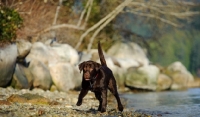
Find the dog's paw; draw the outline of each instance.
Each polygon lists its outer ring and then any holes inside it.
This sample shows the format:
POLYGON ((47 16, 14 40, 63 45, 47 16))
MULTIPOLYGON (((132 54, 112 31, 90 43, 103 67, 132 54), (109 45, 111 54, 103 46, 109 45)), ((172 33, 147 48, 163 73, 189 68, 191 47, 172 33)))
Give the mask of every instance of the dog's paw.
POLYGON ((121 111, 122 113, 123 109, 123 106, 119 106, 118 108, 120 112, 121 111))
POLYGON ((82 101, 79 101, 75 104, 78 106, 80 106, 82 103, 82 101))
POLYGON ((106 108, 101 107, 103 108, 101 108, 101 113, 106 112, 106 108))
POLYGON ((98 108, 98 111, 101 111, 101 108, 98 108))

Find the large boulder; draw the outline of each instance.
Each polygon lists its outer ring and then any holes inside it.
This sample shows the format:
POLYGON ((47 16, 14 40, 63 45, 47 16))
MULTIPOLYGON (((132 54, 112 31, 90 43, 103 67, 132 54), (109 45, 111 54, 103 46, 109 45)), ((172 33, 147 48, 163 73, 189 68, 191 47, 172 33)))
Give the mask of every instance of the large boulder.
POLYGON ((172 78, 173 82, 171 88, 173 90, 181 89, 183 88, 187 88, 188 83, 194 81, 194 77, 193 76, 186 68, 181 62, 178 61, 173 63, 167 67, 166 74, 170 76, 172 78))
POLYGON ((47 46, 40 42, 35 42, 32 46, 31 50, 27 57, 26 58, 27 61, 30 62, 33 60, 37 60, 39 61, 47 66, 49 66, 51 64, 56 64, 59 60, 58 54, 51 48, 47 46))
POLYGON ((125 59, 119 58, 115 58, 115 59, 121 68, 126 69, 127 69, 131 67, 138 67, 143 65, 141 64, 137 61, 133 59, 129 58, 123 58, 125 59))
POLYGON ((0 87, 6 87, 11 80, 12 79, 12 75, 13 75, 16 63, 16 59, 18 54, 17 52, 17 48, 16 44, 10 44, 12 45, 8 45, 4 47, 0 47, 0 87))
POLYGON ((52 81, 51 76, 49 70, 49 69, 45 64, 40 61, 36 59, 32 59, 34 60, 31 60, 30 65, 27 67, 22 66, 24 65, 18 64, 16 65, 15 72, 13 76, 12 82, 11 85, 16 88, 22 89, 26 88, 30 89, 35 88, 40 88, 46 90, 50 89, 51 85, 52 85, 52 81))
POLYGON ((116 68, 115 72, 113 72, 115 78, 117 83, 118 88, 122 88, 121 89, 125 88, 125 84, 126 74, 127 71, 124 69, 117 66, 115 66, 116 68))
POLYGON ((23 40, 17 40, 16 42, 18 54, 18 58, 25 58, 29 53, 31 49, 32 45, 30 42, 23 40))
POLYGON ((156 66, 152 65, 147 65, 149 66, 145 65, 147 66, 137 67, 139 68, 133 67, 129 68, 127 72, 127 75, 125 81, 125 85, 130 88, 144 89, 149 90, 154 90, 152 91, 156 90, 157 86, 157 78, 160 72, 158 68, 156 66))
MULTIPOLYGON (((35 59, 36 60, 32 60, 30 64, 29 69, 31 73, 31 78, 34 78, 32 79, 33 81, 33 88, 40 88, 45 90, 49 90, 52 84, 52 80, 48 67, 43 63, 42 62, 35 59)), ((30 79, 29 77, 28 79, 30 79)))
POLYGON ((162 74, 162 73, 158 75, 157 84, 157 90, 159 91, 166 90, 170 89, 170 88, 172 84, 172 80, 168 75, 164 74, 162 74))
POLYGON ((67 44, 56 44, 52 46, 52 48, 58 55, 60 59, 60 61, 64 62, 68 62, 73 65, 77 65, 79 60, 78 52, 73 48, 69 45, 67 44))
POLYGON ((80 72, 78 71, 78 67, 76 68, 72 65, 68 63, 63 63, 61 62, 50 66, 50 71, 52 78, 53 82, 59 91, 63 91, 66 92, 71 89, 73 89, 80 88, 81 84, 82 77, 81 76, 80 72))
MULTIPOLYGON (((15 82, 18 81, 23 78, 23 75, 21 74, 24 74, 28 81, 29 87, 30 89, 30 86, 34 88, 34 87, 39 88, 46 90, 50 89, 51 86, 53 82, 52 81, 52 77, 57 79, 57 75, 55 78, 55 74, 56 74, 62 76, 62 75, 68 78, 72 78, 76 75, 71 76, 72 74, 72 72, 69 72, 69 75, 66 75, 66 72, 64 71, 66 67, 63 67, 64 70, 60 70, 61 69, 61 67, 58 72, 57 65, 61 65, 58 63, 62 63, 64 65, 69 64, 73 66, 75 66, 78 62, 79 56, 78 58, 78 53, 70 46, 66 44, 60 44, 56 43, 52 45, 46 45, 40 42, 35 42, 32 46, 30 53, 27 55, 26 60, 31 63, 30 64, 28 68, 23 67, 20 72, 20 70, 18 70, 16 71, 16 75, 15 82), (52 71, 56 71, 56 73, 54 74, 49 74, 51 70, 51 73, 55 73, 52 71)), ((69 88, 71 88, 78 87, 75 82, 75 86, 69 88)), ((73 73, 73 74, 77 74, 79 73, 74 73, 75 72, 72 68, 73 73)), ((70 83, 69 87, 71 85, 70 83)))
POLYGON ((24 68, 25 67, 19 64, 16 64, 15 70, 12 81, 11 86, 18 89, 27 89, 31 87, 31 85, 29 85, 28 79, 27 79, 23 70, 24 68))
POLYGON ((108 50, 107 54, 114 57, 119 62, 120 66, 124 67, 123 68, 136 67, 144 65, 148 65, 149 63, 149 61, 144 51, 140 46, 135 43, 131 42, 127 43, 123 42, 119 42, 115 44, 108 50))
POLYGON ((52 64, 56 64, 58 62, 67 62, 73 64, 71 65, 76 65, 78 63, 79 57, 77 51, 70 46, 71 45, 63 44, 55 44, 51 46, 48 46, 40 42, 37 42, 33 44, 30 52, 26 59, 28 60, 26 61, 31 61, 32 59, 36 59, 40 61, 46 65, 48 66, 52 64))
MULTIPOLYGON (((91 50, 86 52, 88 53, 86 54, 91 55, 87 57, 91 57, 91 58, 87 60, 91 60, 95 61, 99 60, 99 58, 98 49, 91 49, 91 50)), ((104 56, 106 56, 105 52, 103 52, 104 54, 104 56)))
POLYGON ((91 60, 92 56, 90 53, 83 52, 79 52, 78 56, 79 54, 79 63, 81 63, 85 61, 91 60))

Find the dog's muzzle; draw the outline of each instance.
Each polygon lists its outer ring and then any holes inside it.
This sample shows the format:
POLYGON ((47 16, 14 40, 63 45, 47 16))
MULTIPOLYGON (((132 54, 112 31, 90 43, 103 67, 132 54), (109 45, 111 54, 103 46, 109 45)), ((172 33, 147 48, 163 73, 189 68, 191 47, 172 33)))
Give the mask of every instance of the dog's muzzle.
POLYGON ((84 75, 84 79, 87 81, 91 80, 90 77, 90 73, 89 72, 85 72, 84 75))

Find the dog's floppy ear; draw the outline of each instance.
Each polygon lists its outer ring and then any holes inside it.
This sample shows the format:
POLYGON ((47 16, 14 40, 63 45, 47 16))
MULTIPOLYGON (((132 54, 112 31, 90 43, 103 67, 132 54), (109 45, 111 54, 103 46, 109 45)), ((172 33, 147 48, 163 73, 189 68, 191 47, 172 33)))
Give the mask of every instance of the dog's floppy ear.
POLYGON ((101 65, 102 64, 96 63, 95 62, 95 67, 96 71, 98 71, 101 65))
POLYGON ((82 69, 83 70, 85 63, 86 62, 83 62, 79 64, 79 69, 81 74, 82 69))

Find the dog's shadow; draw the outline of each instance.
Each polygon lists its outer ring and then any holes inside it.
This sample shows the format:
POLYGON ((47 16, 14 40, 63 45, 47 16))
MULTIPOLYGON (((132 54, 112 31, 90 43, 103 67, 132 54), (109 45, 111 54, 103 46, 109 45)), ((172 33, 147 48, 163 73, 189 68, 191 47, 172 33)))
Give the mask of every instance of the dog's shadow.
POLYGON ((85 110, 74 108, 73 110, 79 113, 89 114, 100 115, 105 117, 116 116, 122 116, 123 115, 122 112, 120 112, 115 109, 111 109, 106 112, 102 113, 96 109, 92 108, 88 109, 90 110, 85 110))
POLYGON ((76 108, 73 108, 73 110, 78 112, 81 113, 87 113, 96 114, 101 112, 97 110, 98 109, 91 108, 88 110, 84 110, 76 108))

